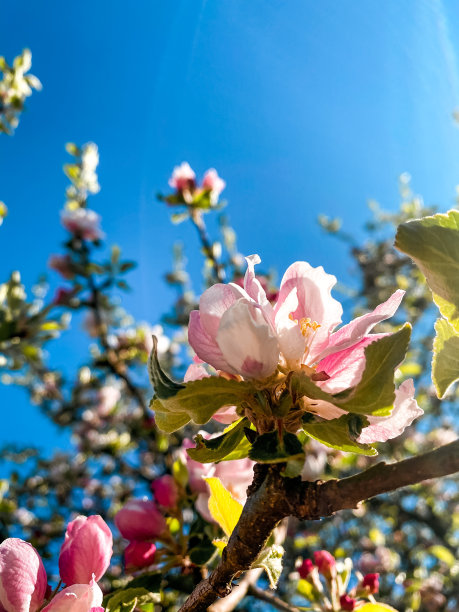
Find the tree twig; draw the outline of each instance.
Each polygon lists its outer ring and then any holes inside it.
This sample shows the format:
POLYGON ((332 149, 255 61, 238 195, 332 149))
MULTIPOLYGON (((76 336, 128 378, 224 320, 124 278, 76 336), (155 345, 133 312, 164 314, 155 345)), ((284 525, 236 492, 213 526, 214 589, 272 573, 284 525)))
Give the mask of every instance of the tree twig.
POLYGON ((253 596, 260 600, 270 604, 272 606, 282 612, 300 612, 299 608, 291 605, 283 601, 277 596, 273 592, 264 590, 260 588, 255 585, 251 585, 249 588, 248 594, 253 596))
POLYGON ((290 515, 307 520, 317 520, 331 515, 340 510, 356 508, 360 502, 380 494, 430 479, 452 474, 459 471, 459 439, 452 443, 425 454, 392 464, 380 463, 360 473, 341 480, 302 482, 299 478, 291 479, 282 477, 278 464, 270 466, 263 483, 247 500, 240 518, 223 552, 221 562, 209 576, 198 585, 181 608, 179 612, 204 611, 219 597, 224 597, 230 593, 233 578, 248 570, 263 548, 271 532, 279 521, 290 515))

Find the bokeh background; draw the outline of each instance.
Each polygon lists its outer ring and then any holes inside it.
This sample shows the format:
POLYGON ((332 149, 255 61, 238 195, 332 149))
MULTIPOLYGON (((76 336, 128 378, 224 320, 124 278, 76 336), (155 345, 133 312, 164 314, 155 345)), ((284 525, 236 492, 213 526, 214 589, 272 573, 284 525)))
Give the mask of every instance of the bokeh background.
MULTIPOLYGON (((280 273, 294 260, 304 259, 333 273, 342 281, 352 286, 352 268, 346 246, 327 237, 316 222, 319 212, 342 219, 345 230, 358 236, 369 215, 367 201, 374 198, 390 211, 399 207, 398 176, 405 171, 412 175, 414 189, 443 210, 454 204, 459 176, 459 133, 452 116, 459 103, 459 4, 453 0, 365 0, 333 1, 191 0, 81 1, 77 3, 27 1, 2 3, 0 51, 9 61, 26 46, 33 51, 33 71, 43 83, 43 91, 32 96, 14 137, 0 139, 0 195, 10 210, 0 236, 0 278, 5 279, 12 269, 20 269, 28 287, 45 271, 49 254, 57 251, 66 234, 58 221, 68 181, 61 170, 68 157, 63 146, 69 141, 98 143, 101 159, 98 176, 103 190, 89 202, 101 214, 108 241, 120 244, 126 257, 140 262, 129 278, 134 291, 125 298, 125 306, 138 318, 155 324, 169 307, 175 294, 163 283, 163 274, 170 268, 172 243, 180 238, 191 255, 196 253, 197 243, 193 227, 171 225, 166 207, 155 201, 155 193, 165 189, 173 166, 187 159, 200 177, 207 168, 215 167, 227 183, 228 214, 238 233, 239 250, 245 254, 260 253, 265 269, 276 267, 280 273)), ((0 386, 1 419, 0 442, 15 440, 49 448, 69 445, 67 434, 60 432, 30 404, 23 389, 0 386)), ((53 356, 54 366, 71 367, 78 364, 88 345, 77 316, 53 356)), ((51 292, 58 285, 56 275, 50 274, 51 292)))

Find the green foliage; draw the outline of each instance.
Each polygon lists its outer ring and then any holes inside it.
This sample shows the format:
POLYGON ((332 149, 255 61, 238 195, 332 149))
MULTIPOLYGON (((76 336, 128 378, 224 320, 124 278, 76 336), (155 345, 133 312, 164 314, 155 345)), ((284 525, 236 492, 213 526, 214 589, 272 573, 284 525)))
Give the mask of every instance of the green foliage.
POLYGON ((459 379, 459 334, 451 324, 445 319, 441 318, 436 321, 435 327, 436 335, 433 346, 432 379, 437 391, 438 397, 442 398, 446 393, 450 385, 459 379))
POLYGON ((240 459, 248 456, 250 445, 245 435, 244 428, 249 426, 249 419, 243 418, 237 421, 226 428, 222 434, 216 437, 206 440, 202 435, 198 434, 195 438, 196 448, 187 449, 188 455, 194 460, 203 463, 217 462, 227 458, 231 453, 231 459, 240 459))
MULTIPOLYGON (((352 452, 358 454, 370 456, 374 456, 378 454, 376 450, 373 446, 366 444, 361 444, 352 439, 352 425, 355 417, 360 415, 346 414, 337 419, 320 422, 313 422, 303 425, 303 431, 311 437, 329 447, 346 452, 352 452)), ((359 418, 363 421, 367 421, 367 419, 359 418)))
POLYGON ((133 612, 137 609, 144 610, 150 610, 149 606, 152 604, 159 603, 160 599, 159 593, 152 592, 143 587, 133 588, 130 587, 117 591, 109 596, 105 604, 105 608, 106 612, 133 612))
POLYGON ((304 461, 304 452, 303 447, 297 436, 291 433, 284 433, 281 439, 278 431, 268 432, 257 437, 252 446, 249 453, 249 457, 253 460, 259 463, 281 463, 300 459, 304 461))
POLYGON ((281 575, 283 567, 282 561, 284 553, 285 552, 282 546, 274 545, 264 549, 256 560, 252 566, 252 568, 262 568, 266 571, 269 581, 271 589, 275 589, 281 575))

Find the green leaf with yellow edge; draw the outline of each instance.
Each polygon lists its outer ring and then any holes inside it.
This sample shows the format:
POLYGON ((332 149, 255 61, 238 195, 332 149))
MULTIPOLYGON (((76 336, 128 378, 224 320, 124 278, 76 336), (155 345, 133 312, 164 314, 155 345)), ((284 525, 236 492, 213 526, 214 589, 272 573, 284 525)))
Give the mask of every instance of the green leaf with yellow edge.
POLYGON ((376 450, 373 446, 366 444, 361 444, 351 438, 350 433, 350 424, 355 415, 348 414, 336 419, 318 422, 307 423, 303 425, 303 431, 312 438, 331 448, 343 451, 369 456, 374 456, 378 454, 376 450))
POLYGON ((234 529, 241 515, 243 507, 239 502, 235 500, 227 489, 226 489, 218 477, 211 477, 204 479, 209 486, 211 494, 208 503, 209 511, 212 517, 219 525, 227 536, 229 537, 234 529))
POLYGON ((398 612, 397 610, 390 606, 386 604, 378 603, 367 603, 360 607, 358 609, 359 612, 398 612))
POLYGON ((298 397, 305 396, 311 399, 324 400, 346 411, 366 415, 384 416, 389 414, 395 397, 394 371, 404 359, 409 343, 411 332, 411 326, 407 324, 394 333, 376 340, 365 348, 365 366, 361 379, 357 385, 349 390, 333 395, 324 391, 313 382, 305 372, 294 372, 290 380, 290 386, 292 394, 298 397))
POLYGON ((196 447, 187 449, 187 453, 192 459, 201 463, 217 462, 223 460, 234 451, 239 448, 240 442, 245 442, 240 452, 238 459, 247 457, 250 448, 250 444, 245 435, 244 428, 249 426, 250 424, 247 418, 242 418, 227 427, 221 435, 207 440, 199 434, 195 437, 196 447))
POLYGON ((436 388, 437 394, 439 398, 444 397, 450 385, 459 379, 459 334, 456 330, 446 319, 441 318, 436 321, 435 327, 436 335, 433 346, 432 375, 432 380, 436 388))
POLYGON ((398 229, 395 242, 397 248, 411 257, 425 276, 428 284, 433 294, 434 300, 439 308, 442 315, 449 320, 450 324, 459 332, 459 211, 451 210, 445 214, 438 214, 401 224, 398 229))

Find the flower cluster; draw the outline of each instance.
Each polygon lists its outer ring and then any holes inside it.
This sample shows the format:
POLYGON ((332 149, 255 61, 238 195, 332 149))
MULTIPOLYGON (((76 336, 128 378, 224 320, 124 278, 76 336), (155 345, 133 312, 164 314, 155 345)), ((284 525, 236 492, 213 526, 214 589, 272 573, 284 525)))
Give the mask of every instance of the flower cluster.
POLYGON ((329 611, 351 611, 361 606, 365 600, 375 601, 373 596, 379 592, 379 574, 375 573, 363 575, 358 575, 358 584, 349 590, 349 580, 351 575, 352 563, 349 558, 343 563, 337 563, 334 556, 326 550, 314 551, 314 561, 306 559, 300 564, 297 570, 301 580, 298 585, 298 591, 307 597, 312 599, 321 606, 320 610, 329 611), (304 584, 305 580, 309 585, 304 584))
POLYGON ((47 575, 42 561, 38 553, 32 545, 18 538, 9 538, 0 544, 0 609, 10 612, 35 612, 39 610, 46 612, 102 612, 102 592, 97 583, 105 573, 110 563, 113 541, 110 529, 100 516, 94 515, 89 517, 79 516, 68 524, 64 542, 61 548, 59 558, 59 570, 61 580, 66 586, 63 590, 53 592, 47 582, 47 575))
POLYGON ((115 515, 115 523, 122 536, 129 541, 124 553, 124 559, 125 569, 129 571, 147 567, 154 563, 157 549, 153 540, 168 538, 168 528, 165 515, 176 507, 179 499, 179 489, 173 477, 168 474, 152 481, 151 488, 155 497, 155 501, 144 499, 132 499, 115 515))
POLYGON ((31 74, 27 74, 31 67, 32 63, 32 56, 29 49, 24 49, 21 55, 15 58, 11 67, 9 66, 4 57, 0 57, 0 70, 3 74, 3 78, 0 82, 0 132, 11 134, 17 126, 19 121, 19 114, 23 108, 25 99, 31 95, 33 89, 41 90, 42 86, 38 78, 31 74))
POLYGON ((225 182, 218 174, 214 168, 207 170, 204 175, 200 186, 197 182, 195 173, 187 162, 184 162, 180 165, 175 167, 169 181, 169 185, 175 190, 174 193, 160 198, 171 206, 185 206, 195 211, 200 210, 208 210, 216 207, 219 202, 220 195, 226 186, 225 182))

